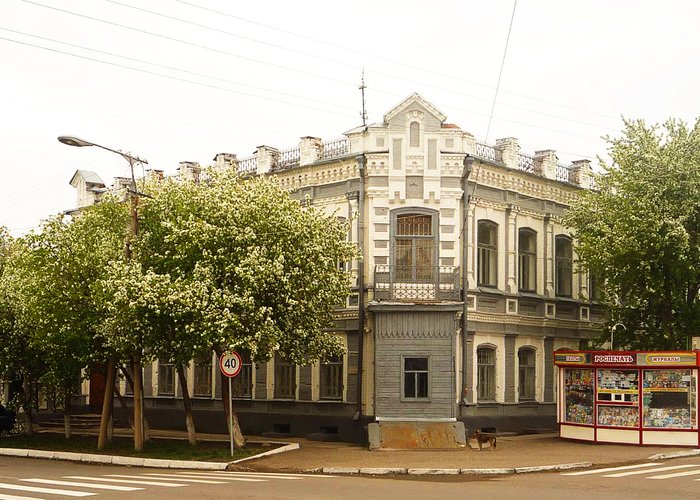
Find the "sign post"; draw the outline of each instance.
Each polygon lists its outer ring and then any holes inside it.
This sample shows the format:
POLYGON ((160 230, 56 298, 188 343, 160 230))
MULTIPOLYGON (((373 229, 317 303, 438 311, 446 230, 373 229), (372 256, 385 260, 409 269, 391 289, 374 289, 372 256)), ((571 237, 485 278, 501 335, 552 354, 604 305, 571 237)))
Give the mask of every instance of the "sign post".
POLYGON ((232 351, 222 354, 219 360, 219 365, 221 373, 228 378, 229 417, 228 428, 229 426, 230 444, 230 451, 232 458, 234 454, 233 422, 232 397, 232 378, 236 376, 240 373, 242 366, 242 361, 240 356, 237 352, 232 351))

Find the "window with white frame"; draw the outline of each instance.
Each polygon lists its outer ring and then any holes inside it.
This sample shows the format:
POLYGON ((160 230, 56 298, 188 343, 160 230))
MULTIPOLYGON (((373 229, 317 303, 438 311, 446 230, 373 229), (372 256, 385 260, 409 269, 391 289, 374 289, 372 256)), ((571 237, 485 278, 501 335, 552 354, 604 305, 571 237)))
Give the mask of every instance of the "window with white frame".
POLYGON ((536 375, 536 352, 533 348, 527 347, 519 348, 518 354, 519 372, 519 401, 535 400, 536 375))
POLYGON ((175 385, 175 368, 172 362, 162 360, 158 360, 158 395, 174 395, 175 385))
POLYGON ((477 396, 478 400, 495 400, 496 392, 496 349, 488 346, 482 346, 477 349, 477 396))
POLYGON ((206 353, 195 358, 194 367, 194 380, 193 395, 196 397, 211 397, 212 393, 212 353, 206 353))
POLYGON ((572 241, 570 237, 563 235, 558 235, 555 239, 555 292, 557 296, 572 297, 573 268, 572 241))
POLYGON ((320 398, 325 399, 338 400, 342 399, 343 393, 343 356, 334 356, 329 359, 321 362, 320 367, 320 398))
POLYGON ((518 242, 518 286, 520 291, 536 292, 536 275, 537 247, 536 243, 537 233, 531 229, 525 228, 519 229, 518 242))
POLYGON ((296 366, 287 359, 276 353, 274 361, 274 397, 280 399, 294 399, 296 396, 296 366))
POLYGON ((232 391, 233 397, 240 398, 252 398, 252 360, 249 352, 243 351, 239 353, 242 360, 240 373, 232 380, 232 391))
POLYGON ((477 259, 478 285, 497 287, 497 271, 498 249, 497 232, 498 226, 494 223, 490 221, 479 221, 477 235, 477 244, 478 252, 477 259))
POLYGON ((403 372, 403 399, 425 399, 429 397, 429 357, 404 357, 402 370, 403 372))
POLYGON ((424 281, 432 280, 435 271, 434 267, 437 259, 436 252, 436 227, 434 215, 426 213, 400 213, 395 215, 394 248, 395 276, 397 280, 424 281))

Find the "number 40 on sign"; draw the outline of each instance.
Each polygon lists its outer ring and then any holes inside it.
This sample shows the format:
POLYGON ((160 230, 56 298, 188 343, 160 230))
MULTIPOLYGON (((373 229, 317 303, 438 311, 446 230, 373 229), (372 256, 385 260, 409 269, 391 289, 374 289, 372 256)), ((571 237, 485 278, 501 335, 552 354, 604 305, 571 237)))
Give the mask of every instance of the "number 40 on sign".
POLYGON ((241 356, 236 352, 231 351, 223 354, 220 358, 219 363, 220 370, 222 374, 229 378, 237 376, 240 372, 242 367, 242 363, 241 356))

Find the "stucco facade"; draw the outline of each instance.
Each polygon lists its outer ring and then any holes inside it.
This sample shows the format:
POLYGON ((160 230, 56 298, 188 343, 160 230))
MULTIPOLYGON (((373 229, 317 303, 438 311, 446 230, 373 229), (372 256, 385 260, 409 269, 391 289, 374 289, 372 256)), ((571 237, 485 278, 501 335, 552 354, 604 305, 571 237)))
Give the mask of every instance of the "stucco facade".
MULTIPOLYGON (((562 348, 579 348, 581 341, 597 335, 605 310, 591 298, 590 277, 577 272, 571 239, 560 219, 579 190, 591 188, 590 166, 585 160, 568 166, 558 165, 555 151, 544 150, 528 155, 520 152, 516 138, 499 139, 494 146, 478 143, 470 133, 445 122, 446 115, 415 93, 387 112, 381 123, 355 128, 333 142, 304 136, 297 147, 285 151, 262 145, 253 157, 239 159, 233 154, 217 154, 214 160, 216 168, 235 168, 243 175, 273 175, 294 198, 352 222, 348 237, 362 249, 363 260, 347 263, 354 290, 337 314, 336 331, 343 338, 348 351, 341 359, 305 367, 279 367, 273 362, 249 366, 245 389, 236 402, 244 432, 305 434, 321 432, 349 440, 364 439, 364 424, 375 419, 460 419, 470 428, 491 424, 502 430, 554 426, 556 396, 553 351, 562 348)), ((153 366, 146 385, 147 409, 156 421, 178 410, 177 380, 164 395, 159 386, 159 366, 153 366)), ((220 410, 220 391, 216 365, 212 362, 210 395, 198 394, 195 409, 200 414, 198 428, 208 430, 207 415, 220 410)), ((185 174, 197 169, 188 164, 185 174)))

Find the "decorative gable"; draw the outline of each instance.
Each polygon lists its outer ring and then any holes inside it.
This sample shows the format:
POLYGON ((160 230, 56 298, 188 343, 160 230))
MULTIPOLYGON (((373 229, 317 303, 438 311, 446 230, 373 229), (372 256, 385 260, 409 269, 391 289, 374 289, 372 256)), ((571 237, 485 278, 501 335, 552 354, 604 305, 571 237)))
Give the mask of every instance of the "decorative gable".
POLYGON ((414 93, 393 108, 384 115, 384 123, 387 124, 395 117, 407 111, 418 119, 424 111, 436 119, 439 123, 443 123, 447 117, 430 103, 417 93, 414 93))

